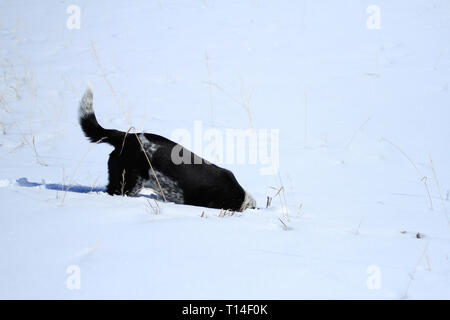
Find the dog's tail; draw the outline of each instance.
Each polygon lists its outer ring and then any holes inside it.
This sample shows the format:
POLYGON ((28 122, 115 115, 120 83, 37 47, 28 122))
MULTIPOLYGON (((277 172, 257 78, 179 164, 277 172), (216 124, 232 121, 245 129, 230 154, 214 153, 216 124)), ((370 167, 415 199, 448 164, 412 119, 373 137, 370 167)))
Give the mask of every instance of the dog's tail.
POLYGON ((84 133, 87 138, 92 142, 96 143, 105 142, 117 147, 118 146, 122 145, 125 134, 126 133, 116 130, 105 129, 99 125, 96 118, 93 107, 93 93, 92 88, 88 86, 80 102, 79 109, 79 122, 84 133))

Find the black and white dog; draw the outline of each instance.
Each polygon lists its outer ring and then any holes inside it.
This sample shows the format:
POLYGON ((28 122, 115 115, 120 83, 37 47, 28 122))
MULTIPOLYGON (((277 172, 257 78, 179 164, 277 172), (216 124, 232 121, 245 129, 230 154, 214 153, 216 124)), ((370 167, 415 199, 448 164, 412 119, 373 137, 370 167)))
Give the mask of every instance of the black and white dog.
POLYGON ((97 121, 93 107, 93 93, 89 86, 80 102, 79 121, 83 131, 92 143, 107 142, 116 148, 110 154, 108 163, 109 179, 107 191, 110 195, 117 194, 135 196, 144 188, 150 188, 161 195, 167 200, 174 203, 240 211, 256 207, 256 203, 252 196, 243 189, 237 181, 232 172, 212 164, 172 141, 161 136, 147 133, 128 133, 101 127, 97 121), (185 159, 187 155, 191 161, 184 161, 178 164, 173 161, 174 151, 185 159))

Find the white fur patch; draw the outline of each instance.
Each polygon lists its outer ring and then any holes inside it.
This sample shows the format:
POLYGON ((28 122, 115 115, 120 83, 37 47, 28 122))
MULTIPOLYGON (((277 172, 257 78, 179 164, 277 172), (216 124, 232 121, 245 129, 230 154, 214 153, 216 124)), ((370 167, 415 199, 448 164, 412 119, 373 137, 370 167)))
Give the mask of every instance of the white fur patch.
POLYGON ((88 86, 80 102, 79 114, 81 118, 83 118, 89 115, 94 113, 93 106, 93 94, 92 87, 88 86))
POLYGON ((155 174, 158 180, 165 197, 168 201, 180 204, 184 204, 183 190, 179 187, 177 182, 162 174, 156 170, 154 175, 152 170, 150 168, 149 173, 149 179, 143 182, 143 187, 152 189, 159 194, 161 193, 158 183, 156 181, 155 174))
POLYGON ((156 152, 159 147, 158 145, 151 142, 146 138, 144 134, 140 134, 139 137, 140 140, 145 151, 150 157, 152 156, 154 152, 156 152))
MULTIPOLYGON (((153 172, 150 168, 149 173, 149 179, 145 180, 141 180, 137 183, 144 188, 148 188, 152 189, 160 195, 161 192, 159 185, 160 185, 165 198, 169 201, 180 204, 184 203, 183 191, 178 185, 178 183, 156 170, 153 172), (157 176, 158 183, 155 178, 155 174, 157 176)), ((154 153, 157 151, 160 146, 157 144, 153 143, 146 138, 144 134, 140 134, 139 137, 143 148, 151 161, 154 153)))
POLYGON ((245 192, 245 197, 240 209, 240 211, 244 211, 245 209, 252 208, 256 208, 257 204, 253 197, 246 191, 245 192))

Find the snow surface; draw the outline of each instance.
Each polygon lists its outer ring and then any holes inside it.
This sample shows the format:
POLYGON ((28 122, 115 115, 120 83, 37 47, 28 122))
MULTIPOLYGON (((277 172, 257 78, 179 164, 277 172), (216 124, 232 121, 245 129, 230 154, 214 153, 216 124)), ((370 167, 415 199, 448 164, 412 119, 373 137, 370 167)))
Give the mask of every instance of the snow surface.
POLYGON ((386 299, 450 298, 450 229, 448 220, 450 179, 450 101, 449 97, 450 55, 450 4, 447 0, 363 1, 212 1, 5 1, 0 1, 0 203, 0 298, 39 298, 260 299, 386 299), (256 199, 261 209, 223 217, 220 210, 158 202, 159 214, 151 194, 132 198, 106 195, 108 145, 91 145, 83 136, 77 121, 78 103, 88 82, 94 87, 94 106, 100 123, 107 128, 142 130, 170 137, 178 128, 193 131, 195 121, 202 121, 204 128, 249 128, 251 124, 247 111, 237 102, 250 100, 251 119, 256 129, 280 129, 280 175, 260 175, 261 164, 224 164, 256 199), (367 29, 367 8, 374 3, 380 7, 381 30, 367 29), (77 4, 81 9, 81 29, 67 29, 68 6, 77 4), (71 265, 79 268, 80 289, 66 286, 74 276, 71 265), (286 198, 275 196, 270 207, 265 210, 266 196, 274 196, 283 185, 286 198))

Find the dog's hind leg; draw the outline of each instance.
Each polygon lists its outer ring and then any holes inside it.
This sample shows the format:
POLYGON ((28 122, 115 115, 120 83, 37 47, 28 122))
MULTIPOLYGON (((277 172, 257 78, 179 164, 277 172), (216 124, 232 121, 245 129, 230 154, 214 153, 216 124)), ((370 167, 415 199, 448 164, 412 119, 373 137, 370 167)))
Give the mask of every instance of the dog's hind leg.
POLYGON ((107 188, 107 193, 111 195, 116 194, 121 194, 121 177, 123 169, 124 168, 121 168, 120 162, 118 158, 115 153, 116 152, 112 152, 110 155, 108 162, 108 168, 109 182, 107 188))
POLYGON ((143 186, 143 181, 136 170, 132 168, 128 168, 123 165, 115 152, 111 152, 108 163, 109 181, 107 188, 107 193, 111 195, 121 195, 136 196, 141 190, 143 186))

